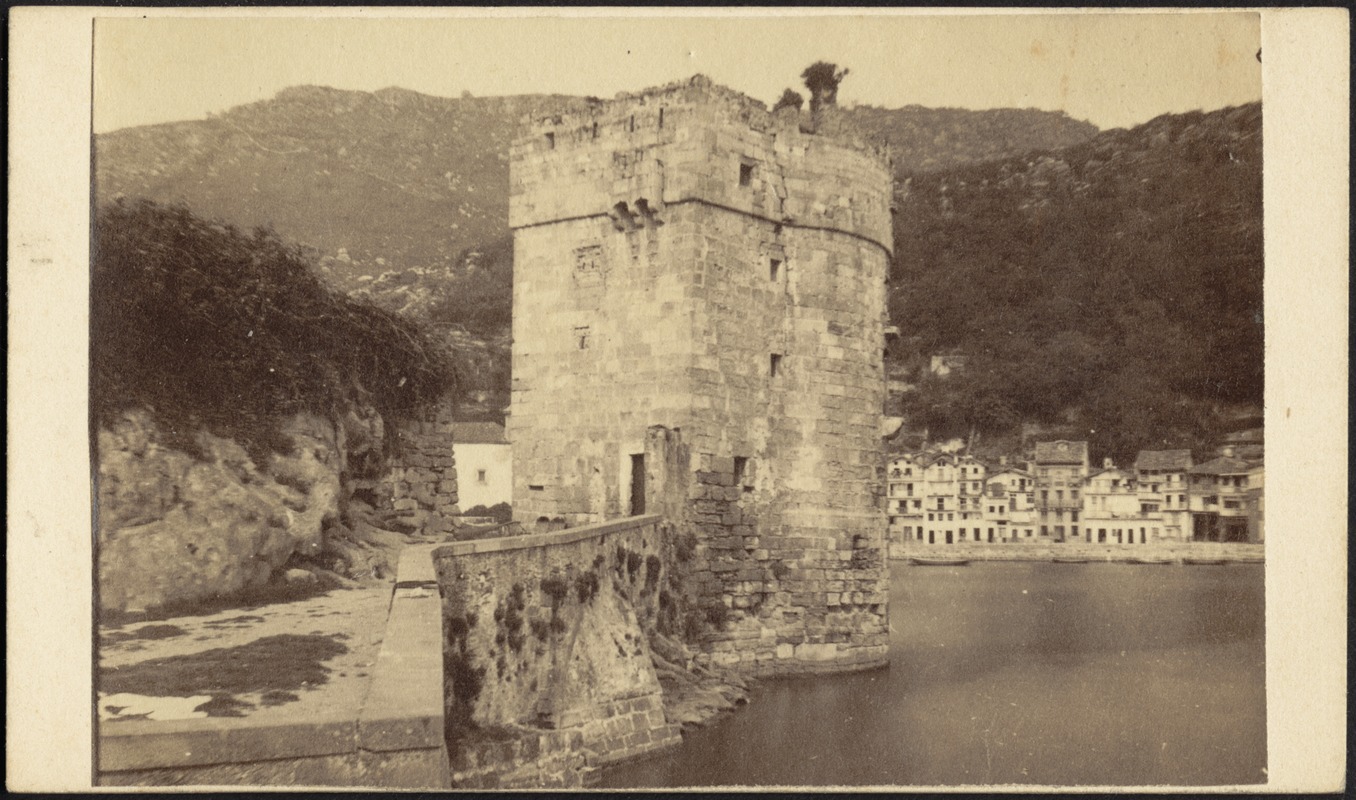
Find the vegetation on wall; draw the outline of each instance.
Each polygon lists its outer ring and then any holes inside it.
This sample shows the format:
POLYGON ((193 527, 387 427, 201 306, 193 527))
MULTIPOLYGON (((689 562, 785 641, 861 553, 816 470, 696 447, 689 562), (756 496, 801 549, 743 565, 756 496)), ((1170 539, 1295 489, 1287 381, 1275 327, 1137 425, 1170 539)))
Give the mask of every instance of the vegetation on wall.
POLYGON ((451 352, 410 320, 324 287, 303 251, 264 228, 247 234, 229 225, 204 220, 182 206, 166 206, 143 200, 102 205, 96 217, 91 284, 91 405, 97 422, 109 425, 125 408, 147 406, 176 442, 186 444, 202 428, 241 442, 256 459, 268 452, 289 449, 278 425, 289 415, 305 411, 327 414, 351 400, 369 403, 389 420, 408 416, 456 388, 457 377, 451 352))

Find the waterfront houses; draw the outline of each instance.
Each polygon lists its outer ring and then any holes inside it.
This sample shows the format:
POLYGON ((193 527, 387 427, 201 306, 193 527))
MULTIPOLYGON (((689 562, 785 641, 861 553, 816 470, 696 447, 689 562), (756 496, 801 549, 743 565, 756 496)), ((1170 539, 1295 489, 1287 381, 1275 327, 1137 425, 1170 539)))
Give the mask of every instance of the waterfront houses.
POLYGON ((1147 515, 1156 514, 1162 519, 1163 539, 1182 541, 1192 538, 1191 516, 1188 506, 1187 473, 1193 467, 1191 450, 1183 449, 1153 451, 1149 450, 1140 451, 1135 462, 1136 479, 1138 484, 1141 509, 1147 515))
POLYGON ((1036 505, 1039 529, 1039 536, 1042 540, 1060 542, 1077 540, 1079 536, 1079 517, 1082 507, 1080 496, 1081 487, 1089 472, 1088 445, 1086 441, 1057 441, 1036 443, 1032 465, 1036 483, 1036 505))
POLYGON ((1006 542, 1033 539, 1036 527, 1036 514, 1033 497, 1034 482, 1029 473, 1001 462, 985 480, 985 518, 988 541, 1006 542))
POLYGON ((1190 450, 1139 451, 1133 468, 1122 468, 1105 458, 1100 468, 1089 469, 1087 442, 1057 441, 1037 443, 1024 469, 1003 459, 991 464, 969 454, 921 453, 894 455, 886 468, 890 541, 932 545, 1074 542, 1131 545, 1192 541, 1261 542, 1264 538, 1263 463, 1243 459, 1226 448, 1223 455, 1194 467, 1190 450))
POLYGON ((1083 521, 1084 541, 1089 543, 1142 544, 1159 540, 1162 535, 1162 522, 1156 510, 1147 510, 1141 499, 1135 474, 1115 467, 1111 460, 1107 458, 1102 469, 1092 472, 1086 480, 1083 492, 1083 521))
POLYGON ((1189 500, 1192 525, 1192 538, 1196 540, 1235 542, 1259 541, 1261 537, 1260 494, 1262 476, 1259 468, 1254 476, 1254 465, 1233 455, 1233 451, 1226 448, 1225 455, 1191 468, 1189 472, 1189 500), (1253 478, 1258 482, 1257 494, 1251 494, 1253 478))

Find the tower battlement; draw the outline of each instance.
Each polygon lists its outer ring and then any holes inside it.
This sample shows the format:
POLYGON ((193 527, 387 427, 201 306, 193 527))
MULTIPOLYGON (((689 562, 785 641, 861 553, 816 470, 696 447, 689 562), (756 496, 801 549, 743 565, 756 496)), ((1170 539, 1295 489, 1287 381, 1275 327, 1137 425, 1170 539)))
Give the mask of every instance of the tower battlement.
POLYGON ((757 216, 779 225, 837 230, 865 238, 890 251, 893 241, 889 212, 892 197, 888 153, 847 133, 847 124, 830 108, 820 115, 818 132, 803 131, 800 117, 791 109, 772 114, 760 102, 699 77, 599 104, 591 112, 552 116, 534 125, 511 148, 510 226, 516 228, 600 214, 644 214, 678 202, 702 202, 757 216))
POLYGON ((887 167, 891 164, 888 147, 858 129, 834 107, 823 109, 818 120, 812 120, 808 113, 784 109, 774 113, 761 101, 730 88, 714 83, 704 75, 699 74, 687 79, 634 92, 620 92, 611 101, 597 100, 588 110, 556 114, 528 116, 523 119, 523 126, 527 133, 515 144, 554 134, 559 145, 589 141, 595 138, 595 128, 620 127, 633 134, 635 128, 662 127, 660 113, 670 114, 679 107, 702 106, 721 122, 746 126, 756 131, 785 134, 794 131, 834 140, 837 144, 874 157, 887 167))

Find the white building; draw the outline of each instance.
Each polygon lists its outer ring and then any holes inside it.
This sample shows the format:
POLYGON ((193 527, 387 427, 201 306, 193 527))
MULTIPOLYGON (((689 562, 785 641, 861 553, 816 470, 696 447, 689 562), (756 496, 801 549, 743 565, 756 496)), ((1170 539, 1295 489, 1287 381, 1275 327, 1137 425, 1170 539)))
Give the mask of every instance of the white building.
POLYGON ((1158 511, 1146 511, 1141 502, 1141 492, 1134 473, 1117 468, 1107 459, 1104 468, 1090 474, 1083 486, 1083 529, 1085 542, 1101 544, 1145 544, 1162 539, 1162 517, 1158 511))
POLYGON ((1033 541, 1035 533, 1037 520, 1033 498, 1034 482, 1030 474, 1024 470, 1000 464, 993 473, 986 478, 984 503, 985 541, 990 541, 989 529, 992 529, 992 542, 1014 542, 1033 541))
POLYGON ((1159 515, 1162 522, 1162 535, 1164 539, 1178 541, 1190 539, 1192 530, 1188 496, 1187 474, 1192 466, 1192 455, 1189 449, 1155 451, 1140 451, 1136 459, 1135 469, 1141 513, 1148 515, 1159 515))
POLYGON ((887 465, 887 513, 889 522, 888 531, 892 542, 915 538, 917 532, 922 532, 921 524, 923 517, 923 457, 911 454, 904 454, 891 459, 887 465))
POLYGON ((492 422, 458 422, 453 424, 453 448, 458 480, 458 504, 463 512, 478 506, 491 507, 500 503, 511 503, 512 491, 511 448, 506 439, 504 425, 492 422))

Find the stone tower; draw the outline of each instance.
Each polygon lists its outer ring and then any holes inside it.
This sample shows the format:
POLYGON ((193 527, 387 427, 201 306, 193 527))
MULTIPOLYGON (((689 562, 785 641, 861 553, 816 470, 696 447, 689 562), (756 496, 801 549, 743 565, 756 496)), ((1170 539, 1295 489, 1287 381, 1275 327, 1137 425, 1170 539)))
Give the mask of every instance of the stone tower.
POLYGON ((704 642, 704 658, 765 673, 862 668, 886 659, 885 517, 876 500, 884 387, 883 360, 886 280, 892 246, 890 166, 885 151, 852 135, 829 108, 808 133, 794 109, 771 114, 762 103, 697 77, 538 122, 512 147, 510 219, 515 241, 512 402, 507 431, 513 447, 514 517, 526 524, 582 524, 660 510, 696 539, 689 581, 708 603, 728 607, 704 642), (653 432, 658 425, 683 447, 682 476, 658 476, 653 432), (655 497, 660 483, 681 488, 678 506, 655 497))

